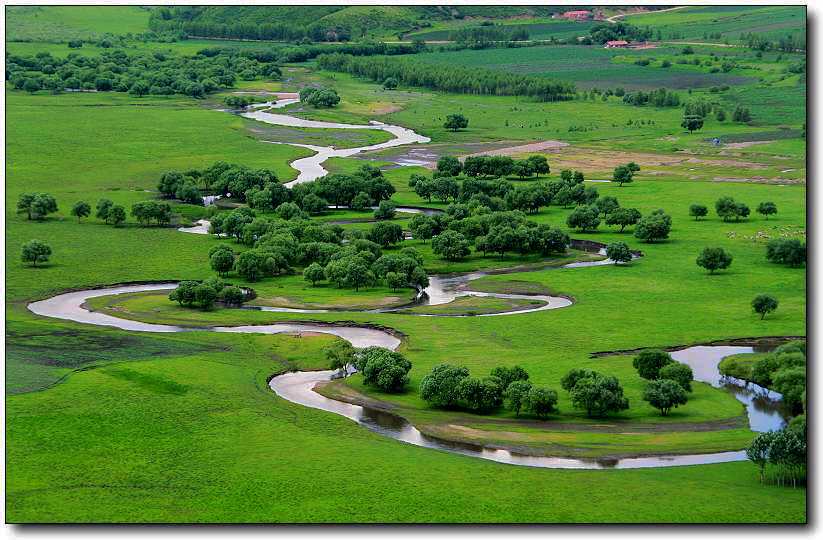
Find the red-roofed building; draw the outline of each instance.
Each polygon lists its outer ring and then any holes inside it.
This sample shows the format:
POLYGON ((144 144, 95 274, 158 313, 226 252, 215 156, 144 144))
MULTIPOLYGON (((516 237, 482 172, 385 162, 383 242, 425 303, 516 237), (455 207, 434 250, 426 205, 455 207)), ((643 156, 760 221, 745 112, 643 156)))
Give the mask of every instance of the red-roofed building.
POLYGON ((561 16, 561 18, 569 19, 570 20, 585 21, 591 18, 593 14, 589 11, 583 10, 578 10, 574 11, 570 11, 564 12, 561 16))
POLYGON ((626 48, 630 45, 627 41, 623 40, 614 40, 610 41, 606 41, 605 48, 626 48))

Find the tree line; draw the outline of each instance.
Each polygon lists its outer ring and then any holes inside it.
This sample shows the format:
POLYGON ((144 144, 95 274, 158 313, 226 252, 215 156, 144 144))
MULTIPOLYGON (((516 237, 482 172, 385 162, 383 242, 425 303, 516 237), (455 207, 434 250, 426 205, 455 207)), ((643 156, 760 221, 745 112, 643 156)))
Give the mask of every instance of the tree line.
POLYGON ((405 85, 429 88, 435 90, 480 95, 511 95, 531 97, 540 101, 560 101, 574 99, 576 90, 574 85, 570 83, 550 80, 540 77, 508 73, 486 69, 427 63, 416 58, 379 56, 365 57, 357 57, 345 54, 334 53, 317 56, 318 65, 321 69, 348 73, 381 83, 391 76, 405 85))

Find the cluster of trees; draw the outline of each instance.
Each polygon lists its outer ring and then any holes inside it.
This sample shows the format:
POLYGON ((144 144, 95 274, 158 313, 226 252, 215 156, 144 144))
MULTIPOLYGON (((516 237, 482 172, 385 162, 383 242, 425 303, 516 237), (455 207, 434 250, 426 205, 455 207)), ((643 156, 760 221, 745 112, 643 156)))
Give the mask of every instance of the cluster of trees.
POLYGON ((522 26, 488 25, 487 26, 464 27, 449 31, 448 40, 464 44, 470 48, 484 48, 488 46, 489 42, 514 41, 527 41, 529 38, 528 30, 522 26))
POLYGON ((629 403, 617 378, 604 375, 592 370, 580 368, 573 368, 561 380, 561 387, 568 392, 571 401, 574 408, 584 410, 589 417, 599 417, 629 409, 629 403))
POLYGON ((335 89, 331 88, 304 87, 299 93, 301 103, 317 107, 328 108, 336 106, 340 102, 340 98, 335 89))
POLYGON ((639 165, 633 161, 625 164, 619 165, 614 169, 612 181, 617 182, 621 188, 625 183, 632 183, 634 180, 634 174, 641 170, 639 165))
POLYGON ((408 374, 412 367, 412 363, 399 353, 385 348, 377 347, 368 347, 353 352, 351 364, 362 374, 364 384, 376 387, 385 392, 398 393, 404 390, 409 381, 408 374))
POLYGON ((788 34, 775 40, 770 38, 770 36, 759 33, 750 32, 741 34, 740 41, 747 47, 760 51, 764 51, 777 50, 785 52, 793 52, 806 49, 806 37, 805 32, 797 34, 788 34))
POLYGON ((633 41, 645 41, 651 38, 653 33, 650 27, 639 27, 623 22, 619 22, 614 24, 606 23, 597 24, 590 28, 589 33, 591 42, 603 44, 608 41, 618 40, 633 41))
POLYGON ((746 450, 747 458, 758 466, 761 483, 767 481, 767 472, 774 483, 781 485, 791 482, 792 486, 796 486, 798 481, 803 481, 806 475, 807 461, 807 439, 805 415, 800 421, 794 422, 782 430, 760 433, 750 444, 746 450))
POLYGON ((768 241, 766 248, 766 257, 768 261, 779 264, 784 264, 792 267, 796 267, 804 265, 807 257, 806 252, 806 243, 797 239, 779 238, 768 241))
POLYGON ((270 203, 266 201, 264 196, 248 196, 249 202, 257 208, 276 208, 278 204, 290 200, 311 214, 318 208, 331 204, 337 207, 345 206, 355 210, 364 210, 390 198, 395 192, 395 188, 386 178, 379 168, 366 164, 352 174, 333 174, 327 175, 313 182, 297 184, 291 190, 271 186, 273 198, 270 203), (266 203, 261 206, 261 201, 266 203))
POLYGON ((406 86, 417 86, 442 91, 481 95, 512 95, 532 97, 540 101, 558 101, 575 99, 575 87, 572 83, 552 81, 542 77, 517 74, 479 68, 471 68, 452 65, 441 65, 423 62, 415 57, 391 57, 387 56, 361 57, 337 53, 318 56, 317 61, 321 69, 348 73, 381 82, 392 76, 406 86))
MULTIPOLYGON (((728 221, 733 218, 737 221, 747 218, 751 211, 747 204, 737 202, 731 197, 722 197, 715 202, 715 208, 717 215, 725 221, 728 221)), ((766 201, 758 204, 756 211, 768 220, 770 215, 775 215, 778 211, 776 204, 770 201, 766 201)), ((703 204, 695 203, 689 206, 689 215, 693 217, 697 220, 708 215, 708 208, 703 204)))
POLYGON ((182 281, 168 296, 169 300, 176 302, 185 307, 199 307, 204 310, 212 309, 216 303, 220 302, 227 306, 238 306, 254 296, 253 292, 232 285, 217 278, 210 278, 201 282, 197 281, 182 281))
POLYGON ((234 49, 220 49, 212 55, 208 49, 193 56, 184 56, 157 51, 152 53, 147 52, 129 53, 121 49, 105 51, 96 57, 71 53, 64 57, 56 57, 44 52, 31 56, 8 55, 6 59, 6 77, 14 88, 34 92, 43 89, 58 93, 68 90, 86 90, 128 92, 136 96, 181 94, 197 98, 220 89, 233 87, 237 80, 253 80, 263 77, 270 79, 279 77, 278 57, 271 55, 260 55, 256 58, 245 52, 234 49))
POLYGON ((100 199, 97 203, 95 216, 106 223, 118 227, 125 222, 127 217, 125 208, 120 205, 115 205, 111 200, 105 199, 100 199))
POLYGON ((692 392, 693 372, 690 366, 676 362, 672 358, 667 352, 660 350, 644 350, 633 359, 633 365, 641 377, 649 381, 646 386, 643 393, 643 400, 659 410, 663 416, 667 416, 672 408, 687 404, 688 394, 692 392))
POLYGON ((423 267, 422 256, 412 248, 404 248, 397 253, 383 254, 382 250, 403 240, 403 230, 398 224, 382 222, 375 225, 368 231, 352 230, 345 234, 339 225, 318 224, 308 219, 294 203, 282 203, 278 209, 278 218, 258 217, 252 209, 242 208, 218 214, 212 218, 210 233, 228 236, 252 248, 236 255, 228 246, 216 247, 209 253, 210 265, 222 276, 233 270, 252 283, 264 277, 293 273, 296 267, 302 267, 304 278, 313 285, 326 279, 338 287, 350 287, 356 289, 382 282, 395 289, 402 287, 425 288, 428 284, 428 277, 423 267), (282 212, 291 207, 295 212, 282 212))
POLYGON ((44 263, 48 261, 52 253, 51 247, 46 243, 42 241, 34 239, 27 242, 21 247, 21 260, 33 267, 35 267, 40 263, 44 263))
MULTIPOLYGON (((222 161, 218 161, 204 170, 192 169, 184 171, 169 171, 163 174, 158 183, 158 190, 164 197, 175 198, 190 204, 203 204, 202 197, 202 192, 217 193, 225 196, 229 195, 241 201, 247 201, 250 190, 254 194, 262 190, 274 190, 274 200, 277 204, 268 208, 273 209, 282 202, 288 201, 288 190, 284 187, 279 185, 277 176, 273 171, 266 169, 252 169, 244 165, 232 164, 222 161)), ((261 205, 264 200, 260 199, 261 205)))
POLYGON ((503 366, 495 367, 487 377, 481 379, 471 376, 468 368, 447 364, 439 364, 433 368, 431 372, 422 378, 420 385, 421 398, 433 406, 452 409, 461 409, 479 413, 488 413, 504 405, 518 415, 522 410, 543 418, 556 410, 557 394, 554 390, 543 387, 533 386, 528 380, 530 375, 520 366, 507 367, 503 366))
POLYGON ((233 109, 245 109, 255 101, 249 96, 230 95, 224 99, 224 103, 229 107, 233 109))
POLYGON ((675 92, 663 88, 647 92, 639 90, 632 92, 621 92, 623 102, 635 106, 641 106, 650 105, 656 107, 677 107, 681 104, 679 95, 675 92))
POLYGON ((51 194, 45 193, 22 193, 18 198, 16 209, 18 213, 26 214, 28 220, 44 220, 50 214, 58 211, 58 207, 56 199, 51 194))
POLYGON ((131 208, 131 214, 141 225, 146 226, 150 225, 153 221, 158 225, 164 225, 170 223, 172 215, 172 210, 170 205, 164 202, 150 201, 134 203, 131 208))
POLYGON ((783 400, 789 410, 795 414, 801 413, 805 408, 806 400, 806 368, 807 360, 806 343, 802 341, 792 341, 779 346, 770 353, 756 360, 751 364, 732 363, 730 364, 722 363, 720 369, 722 374, 754 383, 762 387, 773 390, 783 395, 783 400))

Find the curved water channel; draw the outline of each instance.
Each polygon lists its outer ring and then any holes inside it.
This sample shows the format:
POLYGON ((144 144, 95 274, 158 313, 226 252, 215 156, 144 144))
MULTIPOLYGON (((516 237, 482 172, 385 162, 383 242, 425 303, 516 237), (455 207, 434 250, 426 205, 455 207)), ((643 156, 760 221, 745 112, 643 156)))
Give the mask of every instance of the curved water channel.
MULTIPOLYGON (((332 371, 286 373, 272 378, 269 386, 280 397, 295 403, 342 415, 377 433, 411 444, 509 464, 548 468, 591 469, 612 468, 638 468, 717 463, 746 459, 743 450, 703 454, 667 455, 616 459, 583 459, 524 455, 501 449, 452 442, 426 436, 403 418, 378 409, 345 403, 325 397, 314 391, 315 385, 330 381, 336 374, 332 371)), ((173 289, 176 283, 157 283, 119 286, 69 292, 29 304, 28 309, 38 315, 132 331, 147 332, 178 332, 203 331, 270 334, 315 332, 335 335, 348 341, 356 347, 378 346, 395 350, 402 340, 388 331, 364 326, 311 323, 279 323, 264 325, 225 326, 194 328, 127 320, 103 313, 89 311, 85 305, 87 300, 100 296, 173 289)), ((745 346, 696 346, 673 352, 672 357, 693 367, 696 380, 718 387, 727 386, 746 407, 751 429, 757 431, 780 428, 786 424, 779 407, 780 396, 752 385, 729 385, 716 368, 723 357, 733 354, 753 352, 754 348, 745 346)))
MULTIPOLYGON (((377 433, 406 443, 509 464, 537 467, 574 469, 637 468, 716 463, 743 460, 746 456, 742 451, 613 459, 581 459, 523 455, 506 450, 451 442, 426 436, 403 418, 377 409, 350 404, 327 398, 314 391, 315 385, 332 380, 334 371, 288 373, 271 378, 270 387, 280 397, 298 404, 342 415, 377 433)), ((89 324, 142 332, 179 332, 202 331, 269 334, 315 332, 335 335, 350 342, 354 347, 378 346, 396 350, 402 341, 389 331, 363 326, 314 323, 279 323, 264 325, 225 326, 194 328, 134 321, 88 310, 84 304, 91 298, 112 295, 174 289, 176 282, 117 286, 69 292, 29 304, 28 309, 38 315, 89 324)), ((328 158, 350 156, 361 152, 415 143, 424 143, 430 140, 406 128, 373 122, 368 125, 358 125, 313 121, 269 112, 263 109, 281 108, 300 100, 293 97, 256 106, 256 110, 240 114, 245 117, 271 124, 294 127, 338 129, 379 129, 391 133, 396 138, 384 143, 357 148, 341 149, 293 143, 274 143, 306 147, 318 153, 291 163, 299 172, 298 178, 286 185, 312 181, 328 173, 321 165, 328 158)), ((779 411, 779 395, 751 385, 730 384, 720 374, 717 366, 724 356, 753 351, 752 347, 726 346, 696 346, 673 352, 672 356, 678 361, 689 364, 695 372, 695 380, 729 388, 746 407, 751 428, 756 432, 779 428, 786 424, 779 411)), ((475 272, 467 274, 430 277, 430 285, 424 291, 430 305, 449 303, 459 296, 470 295, 517 299, 536 299, 545 302, 543 306, 524 310, 482 315, 489 316, 520 314, 569 306, 570 299, 545 295, 511 295, 463 290, 467 283, 494 272, 475 272)), ((178 229, 188 233, 208 234, 209 222, 201 219, 196 226, 178 229)), ((598 261, 572 263, 559 268, 572 268, 612 264, 608 259, 598 261)), ((312 313, 324 310, 302 310, 290 308, 260 308, 269 311, 312 313)), ((426 209, 399 207, 397 211, 420 212, 426 209)))

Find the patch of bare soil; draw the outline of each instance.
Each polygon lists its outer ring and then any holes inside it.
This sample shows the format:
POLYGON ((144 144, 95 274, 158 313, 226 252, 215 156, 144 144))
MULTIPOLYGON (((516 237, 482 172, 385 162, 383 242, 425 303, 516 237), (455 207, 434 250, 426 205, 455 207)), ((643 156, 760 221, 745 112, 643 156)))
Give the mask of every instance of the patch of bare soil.
POLYGON ((750 141, 734 143, 730 143, 724 144, 724 148, 738 149, 745 148, 757 145, 767 144, 775 141, 767 140, 762 141, 750 141))
POLYGON ((752 177, 745 177, 741 178, 737 177, 714 177, 712 181, 719 182, 739 182, 748 183, 771 184, 778 184, 782 185, 791 184, 806 184, 806 177, 798 178, 784 178, 778 177, 769 178, 761 176, 754 176, 752 177))
POLYGON ((683 163, 694 164, 699 164, 713 166, 725 166, 749 169, 765 169, 769 168, 765 164, 744 161, 729 159, 710 160, 692 157, 683 161, 683 163))
POLYGON ((491 156, 514 156, 529 153, 535 153, 548 151, 553 152, 570 145, 566 142, 554 140, 547 140, 523 145, 513 146, 481 151, 465 155, 460 157, 491 156))

